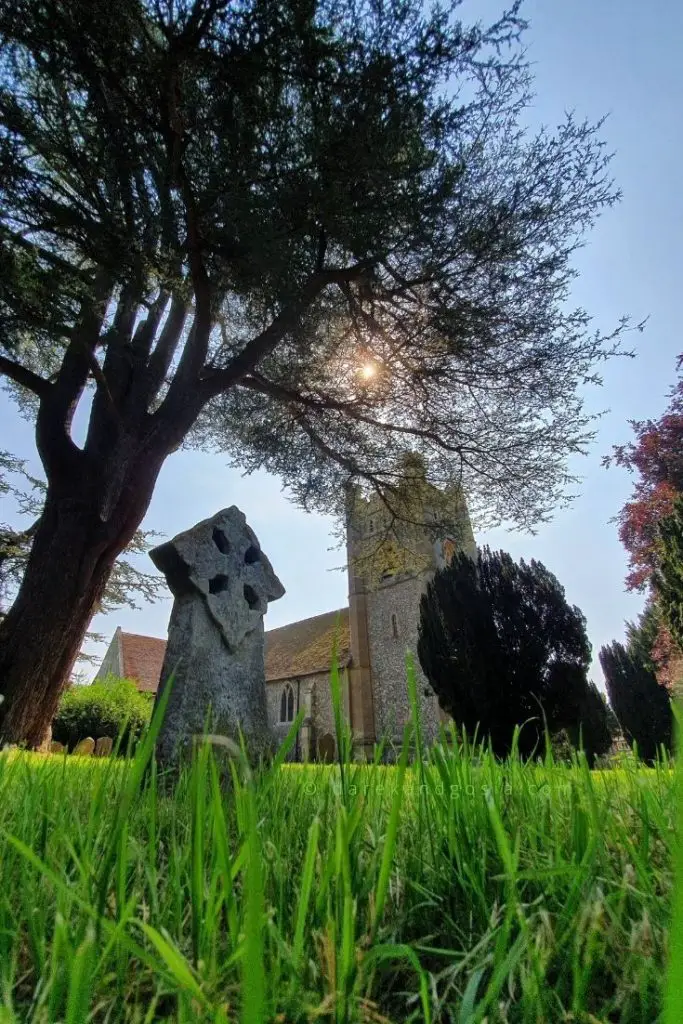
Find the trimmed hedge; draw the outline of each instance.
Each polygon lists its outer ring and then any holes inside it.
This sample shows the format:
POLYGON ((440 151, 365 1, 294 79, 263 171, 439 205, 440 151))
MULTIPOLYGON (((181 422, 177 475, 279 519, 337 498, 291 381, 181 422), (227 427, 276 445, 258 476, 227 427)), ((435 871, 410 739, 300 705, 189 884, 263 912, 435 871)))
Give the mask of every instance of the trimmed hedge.
POLYGON ((88 737, 95 739, 106 736, 111 737, 114 742, 120 737, 120 750, 125 753, 130 741, 134 746, 149 723, 153 707, 153 695, 138 692, 134 681, 108 676, 104 681, 85 686, 72 686, 62 696, 52 727, 52 738, 72 749, 79 741, 88 737))

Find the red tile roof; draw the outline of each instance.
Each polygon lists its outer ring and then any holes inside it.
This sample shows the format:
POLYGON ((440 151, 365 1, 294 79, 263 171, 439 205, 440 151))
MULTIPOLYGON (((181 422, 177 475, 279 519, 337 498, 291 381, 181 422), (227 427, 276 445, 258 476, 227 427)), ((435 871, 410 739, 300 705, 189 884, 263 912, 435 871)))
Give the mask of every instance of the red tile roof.
MULTIPOLYGON (((265 635, 265 673, 267 682, 329 671, 332 648, 336 636, 339 668, 350 664, 349 610, 345 608, 316 616, 275 629, 267 631, 265 635)), ((139 690, 155 693, 158 687, 166 646, 165 639, 120 632, 122 675, 137 681, 139 690)))
POLYGON ((122 674, 124 678, 133 679, 138 683, 138 690, 156 693, 162 668, 166 645, 166 640, 153 637, 121 632, 120 633, 122 674))

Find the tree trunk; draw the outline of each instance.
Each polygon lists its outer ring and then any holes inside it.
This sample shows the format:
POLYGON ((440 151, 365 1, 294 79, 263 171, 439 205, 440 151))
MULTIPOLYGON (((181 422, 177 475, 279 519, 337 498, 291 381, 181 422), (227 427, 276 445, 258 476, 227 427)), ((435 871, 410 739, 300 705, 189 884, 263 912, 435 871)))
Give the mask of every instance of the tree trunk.
POLYGON ((95 502, 82 494, 57 498, 48 491, 45 507, 38 527, 22 584, 16 600, 0 626, 0 693, 4 699, 0 704, 0 743, 22 743, 37 749, 50 737, 50 726, 93 614, 97 609, 114 562, 144 514, 145 508, 140 511, 138 522, 118 538, 107 536, 95 502))

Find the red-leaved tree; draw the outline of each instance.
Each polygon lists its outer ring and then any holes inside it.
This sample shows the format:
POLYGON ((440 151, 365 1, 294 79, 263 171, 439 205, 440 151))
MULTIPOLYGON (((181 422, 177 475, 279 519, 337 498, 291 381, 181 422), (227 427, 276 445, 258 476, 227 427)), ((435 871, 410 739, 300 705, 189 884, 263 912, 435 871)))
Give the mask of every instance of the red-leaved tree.
POLYGON ((615 464, 626 468, 637 476, 632 498, 625 505, 617 517, 620 539, 629 554, 629 570, 626 580, 629 590, 650 590, 649 602, 651 629, 646 628, 642 622, 649 615, 647 610, 641 618, 640 631, 646 634, 647 655, 659 681, 671 691, 683 675, 683 659, 665 623, 656 610, 657 595, 654 576, 658 563, 659 532, 657 527, 662 519, 671 514, 674 500, 683 493, 683 354, 677 360, 678 381, 670 391, 668 408, 658 420, 631 421, 636 440, 626 445, 615 446, 613 455, 605 459, 605 465, 615 464))
POLYGON ((658 522, 671 513, 674 499, 683 492, 683 354, 677 360, 678 381, 670 392, 668 408, 658 420, 630 421, 637 439, 626 445, 615 446, 613 455, 604 459, 607 465, 614 464, 624 467, 638 475, 631 500, 625 504, 618 516, 619 536, 629 555, 629 571, 626 584, 630 590, 644 590, 650 586, 657 561, 658 522))

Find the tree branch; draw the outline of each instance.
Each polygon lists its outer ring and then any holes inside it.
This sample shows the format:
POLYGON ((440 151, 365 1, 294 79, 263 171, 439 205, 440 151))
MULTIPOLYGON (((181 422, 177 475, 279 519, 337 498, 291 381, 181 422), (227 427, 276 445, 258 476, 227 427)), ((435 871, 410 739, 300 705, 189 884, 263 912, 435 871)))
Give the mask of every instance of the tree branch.
POLYGON ((424 525, 413 520, 409 520, 399 514, 388 500, 386 480, 382 486, 379 477, 368 470, 363 471, 355 460, 341 454, 325 442, 301 413, 296 418, 297 423, 310 440, 313 445, 320 450, 325 457, 334 462, 349 473, 350 478, 357 478, 365 480, 372 488, 382 503, 392 515, 393 520, 400 519, 405 522, 411 522, 415 525, 424 525))
POLYGON ((73 331, 71 342, 67 348, 50 397, 51 416, 59 418, 63 421, 64 427, 68 429, 73 411, 93 367, 93 354, 98 344, 111 292, 111 281, 108 273, 100 270, 94 283, 92 297, 82 302, 80 318, 73 331))
POLYGON ((161 288, 158 295, 149 308, 146 317, 139 322, 132 340, 132 346, 133 354, 137 361, 146 361, 148 357, 162 317, 170 299, 170 294, 166 289, 161 288))
POLYGON ((239 382, 242 387, 271 397, 278 401, 303 405, 320 413, 330 410, 341 412, 362 423, 384 430, 388 433, 400 433, 432 442, 435 446, 452 453, 462 454, 462 446, 449 444, 434 431, 424 428, 412 427, 390 422, 386 423, 359 411, 352 402, 343 402, 328 398, 320 400, 302 394, 270 381, 258 374, 252 374, 239 382))
POLYGON ((372 474, 362 471, 357 463, 353 460, 332 449, 319 435, 300 413, 296 418, 296 422, 313 443, 325 456, 338 465, 347 470, 351 477, 359 477, 364 479, 371 483, 375 483, 372 474))
POLYGON ((40 397, 42 397, 47 394, 51 386, 50 382, 20 364, 0 355, 0 372, 21 386, 29 390, 40 397))
POLYGON ((304 312, 321 291, 329 284, 343 284, 361 276, 367 268, 367 261, 346 269, 334 269, 314 274, 306 283, 298 299, 285 308, 262 333, 252 339, 232 360, 225 369, 209 371, 204 377, 202 384, 205 402, 209 400, 242 380, 244 376, 252 371, 262 359, 275 349, 285 335, 295 328, 304 312))
MULTIPOLYGON (((177 55, 171 54, 168 72, 166 104, 163 110, 164 133, 169 164, 171 185, 177 188, 184 205, 188 261, 195 302, 193 324, 169 392, 171 401, 182 400, 182 396, 188 385, 192 386, 203 369, 207 354, 212 325, 211 318, 211 284, 204 258, 204 244, 200 227, 200 215, 191 183, 183 163, 183 153, 186 145, 185 124, 182 114, 182 99, 177 55)), ((196 2, 190 21, 199 16, 203 4, 196 2)), ((196 26, 196 31, 200 31, 201 19, 196 26)), ((180 37, 175 43, 182 44, 184 39, 180 37)))
MULTIPOLYGON (((76 326, 54 383, 46 393, 42 395, 36 423, 36 441, 39 453, 49 481, 67 472, 77 472, 81 469, 83 453, 74 443, 69 432, 74 411, 96 360, 94 354, 100 335, 111 291, 111 281, 107 272, 101 269, 97 274, 90 299, 82 303, 80 319, 76 326)), ((102 380, 98 381, 98 394, 102 389, 102 380)), ((107 401, 108 388, 104 396, 107 401)))
POLYGON ((151 354, 148 365, 149 397, 154 398, 164 381, 180 339, 187 316, 188 310, 186 301, 176 292, 172 298, 171 305, 156 345, 151 354))

